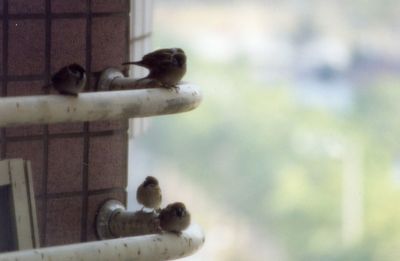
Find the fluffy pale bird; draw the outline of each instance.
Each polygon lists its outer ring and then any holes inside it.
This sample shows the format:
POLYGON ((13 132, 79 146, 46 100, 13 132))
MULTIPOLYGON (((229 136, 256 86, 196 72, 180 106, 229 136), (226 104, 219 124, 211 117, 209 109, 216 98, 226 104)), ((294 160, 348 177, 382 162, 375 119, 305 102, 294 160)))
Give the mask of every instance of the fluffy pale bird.
POLYGON ((162 199, 161 189, 158 181, 155 177, 149 176, 144 180, 144 182, 138 187, 137 191, 136 196, 138 202, 143 205, 143 206, 142 210, 144 207, 149 208, 156 210, 158 210, 160 207, 162 199))
POLYGON ((87 79, 85 69, 78 64, 74 63, 69 65, 62 68, 52 76, 50 86, 53 86, 60 94, 76 96, 83 90, 86 84, 87 79))
POLYGON ((161 210, 159 216, 161 229, 165 231, 172 232, 179 234, 184 230, 190 225, 191 218, 190 214, 182 202, 177 202, 168 205, 167 207, 161 210))

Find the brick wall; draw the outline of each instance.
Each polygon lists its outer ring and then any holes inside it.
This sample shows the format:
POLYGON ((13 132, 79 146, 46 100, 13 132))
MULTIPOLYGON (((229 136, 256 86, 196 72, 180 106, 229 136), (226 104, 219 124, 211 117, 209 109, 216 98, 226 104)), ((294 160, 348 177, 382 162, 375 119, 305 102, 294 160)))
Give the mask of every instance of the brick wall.
MULTIPOLYGON (((86 123, 60 124, 1 129, 0 134, 0 158, 22 158, 32 161, 35 193, 37 203, 41 245, 47 246, 95 240, 94 222, 96 211, 102 202, 109 198, 116 198, 126 203, 127 169, 127 136, 128 120, 86 123)), ((107 0, 0 0, 0 96, 36 95, 44 93, 41 87, 48 82, 52 74, 62 66, 76 61, 85 66, 88 72, 96 72, 110 66, 119 67, 121 63, 133 57, 133 51, 137 56, 144 52, 143 45, 135 50, 135 42, 142 42, 150 37, 149 33, 143 32, 143 37, 136 32, 133 38, 129 36, 132 31, 129 14, 131 9, 140 14, 147 1, 107 0)), ((90 74, 88 91, 92 91, 94 86, 94 77, 90 74)))

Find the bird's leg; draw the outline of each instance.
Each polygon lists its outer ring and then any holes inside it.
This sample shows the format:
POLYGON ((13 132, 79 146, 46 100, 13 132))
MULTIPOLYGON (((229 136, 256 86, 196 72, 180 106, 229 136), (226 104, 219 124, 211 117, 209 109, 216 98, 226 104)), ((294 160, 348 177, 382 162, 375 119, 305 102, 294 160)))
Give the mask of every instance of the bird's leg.
POLYGON ((158 208, 157 209, 155 208, 154 207, 152 213, 156 215, 157 215, 161 212, 161 208, 160 207, 158 208))
POLYGON ((162 86, 162 83, 159 81, 155 79, 144 77, 146 78, 142 78, 142 83, 140 84, 144 85, 145 88, 158 88, 162 86))
POLYGON ((157 226, 157 231, 160 235, 161 234, 165 233, 160 226, 158 228, 157 226))
POLYGON ((182 232, 180 231, 171 231, 171 233, 172 233, 178 236, 178 237, 182 235, 182 232))
POLYGON ((179 92, 180 89, 178 85, 168 85, 164 87, 171 91, 175 91, 176 93, 180 93, 179 92))
POLYGON ((175 88, 176 93, 179 93, 180 89, 181 88, 177 85, 173 86, 174 90, 175 88))

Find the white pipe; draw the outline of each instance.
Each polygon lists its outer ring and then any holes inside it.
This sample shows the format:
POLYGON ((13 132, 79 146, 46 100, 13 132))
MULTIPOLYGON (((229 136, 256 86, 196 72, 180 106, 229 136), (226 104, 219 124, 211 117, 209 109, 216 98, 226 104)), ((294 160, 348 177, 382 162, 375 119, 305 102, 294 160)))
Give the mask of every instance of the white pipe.
POLYGON ((177 89, 162 89, 158 88, 100 92, 95 92, 81 93, 78 97, 74 97, 62 95, 51 95, 8 97, 4 97, 0 98, 0 127, 8 127, 24 125, 57 123, 64 122, 89 121, 108 120, 112 119, 142 117, 177 113, 189 111, 197 107, 201 101, 201 94, 199 88, 194 85, 187 83, 181 83, 177 89))
POLYGON ((175 234, 167 233, 123 238, 60 246, 13 252, 0 255, 0 261, 46 261, 55 260, 59 261, 82 260, 86 261, 97 260, 133 260, 137 261, 144 260, 168 260, 180 258, 193 254, 204 244, 205 238, 202 230, 198 225, 193 224, 179 236, 175 234))

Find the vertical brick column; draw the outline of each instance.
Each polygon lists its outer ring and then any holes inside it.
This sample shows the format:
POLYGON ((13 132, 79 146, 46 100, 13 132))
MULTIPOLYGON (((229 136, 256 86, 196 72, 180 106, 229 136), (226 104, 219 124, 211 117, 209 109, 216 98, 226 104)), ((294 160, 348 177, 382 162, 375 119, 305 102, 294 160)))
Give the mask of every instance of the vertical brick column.
MULTIPOLYGON (((95 240, 94 222, 96 211, 100 204, 110 197, 126 202, 127 168, 127 120, 86 123, 59 124, 0 129, 0 158, 22 158, 32 161, 35 195, 37 202, 41 246, 49 246, 95 240)), ((129 59, 130 1, 126 0, 0 0, 0 96, 14 96, 44 94, 42 86, 49 82, 51 75, 61 67, 73 62, 81 63, 90 73, 88 91, 93 91, 95 81, 92 73, 97 72, 107 67, 119 67, 121 63, 129 59)))

